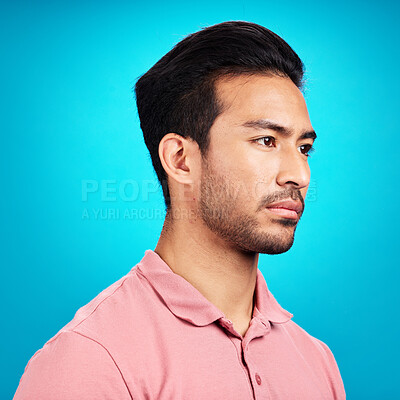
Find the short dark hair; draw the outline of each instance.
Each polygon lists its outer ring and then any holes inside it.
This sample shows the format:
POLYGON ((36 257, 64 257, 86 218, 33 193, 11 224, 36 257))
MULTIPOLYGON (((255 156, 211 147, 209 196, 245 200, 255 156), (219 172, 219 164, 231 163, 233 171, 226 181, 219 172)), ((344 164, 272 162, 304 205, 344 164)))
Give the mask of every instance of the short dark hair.
POLYGON ((202 156, 206 155, 209 143, 209 131, 215 119, 222 111, 222 106, 216 97, 214 86, 215 80, 223 76, 234 76, 242 74, 268 73, 290 78, 298 88, 302 89, 303 85, 304 65, 296 53, 281 37, 264 27, 253 23, 242 21, 228 21, 208 27, 187 36, 178 43, 151 68, 139 78, 135 86, 136 101, 145 143, 149 151, 156 174, 162 187, 166 209, 170 208, 170 197, 165 170, 163 168, 158 153, 159 142, 167 133, 174 132, 185 138, 189 137, 197 142, 202 156))

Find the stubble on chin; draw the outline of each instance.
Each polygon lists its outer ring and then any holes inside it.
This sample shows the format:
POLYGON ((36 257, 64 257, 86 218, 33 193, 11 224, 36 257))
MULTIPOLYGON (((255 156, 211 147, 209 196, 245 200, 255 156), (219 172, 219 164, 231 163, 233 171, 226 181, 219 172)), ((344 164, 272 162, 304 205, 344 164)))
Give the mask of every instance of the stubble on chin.
POLYGON ((286 252, 292 247, 294 240, 294 232, 298 221, 284 219, 278 219, 271 221, 270 230, 268 226, 263 227, 255 216, 250 215, 244 210, 245 206, 239 202, 240 196, 235 196, 234 185, 229 185, 229 180, 215 172, 205 165, 201 178, 199 207, 198 212, 199 216, 210 230, 218 236, 242 251, 255 253, 270 254, 280 254, 286 252), (281 232, 275 233, 277 224, 281 226, 281 232), (293 231, 290 227, 294 227, 293 231))

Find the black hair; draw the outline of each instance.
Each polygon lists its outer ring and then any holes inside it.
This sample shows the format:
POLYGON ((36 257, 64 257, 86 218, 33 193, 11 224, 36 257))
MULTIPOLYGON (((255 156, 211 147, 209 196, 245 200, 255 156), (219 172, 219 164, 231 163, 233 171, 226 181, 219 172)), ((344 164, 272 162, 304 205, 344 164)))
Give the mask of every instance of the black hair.
POLYGON ((209 131, 215 119, 222 111, 222 106, 216 97, 214 86, 215 80, 223 76, 245 74, 268 73, 290 78, 298 88, 302 89, 303 83, 304 67, 302 61, 289 45, 279 36, 266 28, 257 24, 243 21, 228 21, 211 26, 189 35, 179 42, 136 82, 135 91, 138 112, 145 143, 149 151, 155 172, 162 187, 166 209, 170 208, 170 197, 165 170, 163 168, 158 153, 159 144, 164 135, 173 132, 196 141, 203 157, 206 155, 209 143, 209 131))

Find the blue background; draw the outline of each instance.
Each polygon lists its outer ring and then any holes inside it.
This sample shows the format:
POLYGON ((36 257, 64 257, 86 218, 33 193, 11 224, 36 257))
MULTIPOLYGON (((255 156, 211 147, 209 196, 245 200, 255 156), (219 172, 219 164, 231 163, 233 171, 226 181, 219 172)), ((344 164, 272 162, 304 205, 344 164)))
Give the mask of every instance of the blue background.
POLYGON ((399 275, 398 248, 400 159, 397 116, 399 108, 399 5, 394 2, 342 1, 331 4, 312 1, 207 1, 197 4, 184 1, 162 2, 101 2, 97 1, 47 2, 2 2, 0 11, 1 63, 0 127, 1 131, 1 231, 0 258, 3 284, 1 291, 1 399, 12 398, 27 361, 41 346, 74 316, 75 311, 102 290, 128 272, 142 257, 146 248, 154 249, 162 226, 164 211, 161 190, 155 190, 155 177, 143 140, 131 89, 136 79, 187 34, 214 23, 237 19, 259 23, 281 35, 303 59, 307 69, 307 87, 305 94, 312 122, 317 133, 316 151, 310 158, 312 177, 305 213, 296 232, 295 244, 288 253, 277 256, 261 256, 259 264, 271 291, 284 308, 293 313, 295 322, 330 346, 338 363, 349 399, 398 399, 399 319, 399 275))

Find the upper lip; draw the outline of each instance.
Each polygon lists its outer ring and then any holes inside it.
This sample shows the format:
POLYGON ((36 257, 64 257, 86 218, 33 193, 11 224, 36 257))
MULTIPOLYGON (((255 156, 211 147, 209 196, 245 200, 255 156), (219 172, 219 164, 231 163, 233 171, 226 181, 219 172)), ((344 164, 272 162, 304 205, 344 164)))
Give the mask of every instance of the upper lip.
POLYGON ((290 200, 284 200, 284 201, 273 203, 267 205, 267 208, 283 208, 293 210, 299 213, 302 211, 303 207, 301 202, 290 200))

